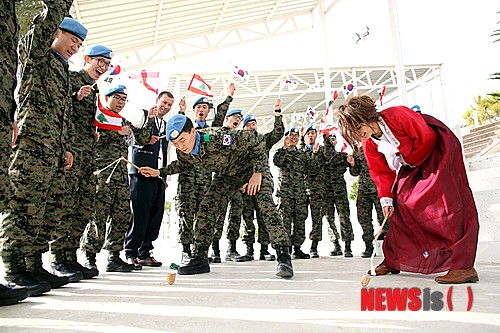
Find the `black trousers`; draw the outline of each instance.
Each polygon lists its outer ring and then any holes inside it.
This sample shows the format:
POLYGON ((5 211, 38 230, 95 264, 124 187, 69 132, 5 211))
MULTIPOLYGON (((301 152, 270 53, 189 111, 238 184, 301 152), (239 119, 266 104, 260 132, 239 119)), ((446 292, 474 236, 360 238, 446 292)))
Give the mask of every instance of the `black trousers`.
POLYGON ((165 191, 165 184, 161 178, 148 178, 138 174, 130 174, 130 181, 131 205, 132 215, 131 222, 126 234, 125 245, 125 251, 126 257, 137 257, 143 259, 149 256, 149 254, 153 247, 152 243, 158 238, 164 211, 165 191))

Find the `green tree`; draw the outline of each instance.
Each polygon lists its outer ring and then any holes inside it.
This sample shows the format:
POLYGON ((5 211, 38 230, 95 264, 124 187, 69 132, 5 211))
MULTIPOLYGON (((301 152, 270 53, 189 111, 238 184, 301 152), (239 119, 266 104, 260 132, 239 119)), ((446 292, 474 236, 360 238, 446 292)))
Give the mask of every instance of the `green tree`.
POLYGON ((29 29, 31 25, 33 18, 39 13, 43 10, 43 1, 39 0, 21 0, 18 2, 16 2, 16 15, 18 19, 19 25, 20 26, 19 37, 21 37, 25 35, 29 29))
POLYGON ((478 125, 480 126, 485 124, 490 123, 500 118, 500 100, 495 96, 500 96, 500 91, 496 91, 489 94, 485 97, 477 96, 474 100, 476 104, 475 106, 471 106, 464 114, 463 117, 466 121, 466 124, 470 127, 475 127, 475 115, 477 112, 478 125))

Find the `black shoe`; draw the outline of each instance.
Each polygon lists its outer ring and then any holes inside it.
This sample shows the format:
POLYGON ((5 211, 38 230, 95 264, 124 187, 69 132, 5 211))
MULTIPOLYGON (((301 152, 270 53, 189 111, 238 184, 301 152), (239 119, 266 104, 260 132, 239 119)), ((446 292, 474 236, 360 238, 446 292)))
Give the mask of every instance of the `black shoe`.
POLYGON ((133 265, 131 265, 125 262, 118 256, 110 255, 108 258, 108 262, 106 268, 106 272, 130 272, 134 269, 133 265))
POLYGON ((292 259, 310 259, 310 255, 303 252, 300 248, 300 246, 295 246, 294 249, 294 251, 292 255, 292 259))
POLYGON ((68 263, 72 269, 76 271, 80 271, 83 275, 83 279, 90 279, 99 275, 99 272, 96 266, 94 269, 86 267, 77 262, 70 262, 68 263))
POLYGON ((18 286, 12 283, 0 283, 0 306, 12 305, 17 303, 27 298, 28 296, 28 289, 25 287, 18 286))
POLYGON ((362 252, 361 257, 363 258, 367 258, 371 257, 374 250, 374 248, 371 241, 365 241, 365 245, 366 247, 364 252, 362 252))
POLYGON ((205 258, 200 257, 196 257, 192 259, 189 263, 183 266, 179 267, 178 272, 179 275, 193 275, 198 274, 209 273, 210 272, 210 268, 208 260, 205 254, 205 258))
POLYGON ((53 274, 59 277, 65 277, 69 279, 69 282, 77 282, 83 279, 83 273, 79 271, 75 271, 69 264, 65 262, 61 263, 52 262, 51 267, 53 274))
POLYGON ((287 247, 282 247, 277 251, 278 259, 277 257, 278 263, 276 270, 276 275, 280 277, 286 278, 287 277, 292 277, 294 276, 293 267, 289 253, 289 251, 287 247))
POLYGON ((32 273, 25 271, 15 273, 7 274, 4 279, 15 284, 22 287, 26 287, 28 290, 28 296, 31 297, 35 296, 39 296, 50 291, 51 289, 49 282, 45 281, 40 281, 30 274, 32 273))
POLYGON ((331 256, 339 256, 343 255, 343 253, 339 243, 337 242, 339 241, 335 241, 334 244, 334 249, 328 254, 331 256))
POLYGON ((49 272, 42 268, 38 267, 37 269, 31 270, 30 271, 30 272, 32 276, 40 281, 45 281, 49 283, 51 287, 51 289, 56 289, 68 284, 70 281, 68 277, 62 276, 58 276, 49 272))
POLYGON ((226 261, 235 261, 237 260, 233 260, 237 257, 241 257, 241 255, 235 250, 233 251, 228 251, 225 258, 226 261))
POLYGON ((345 246, 344 257, 349 257, 349 258, 353 257, 352 251, 351 249, 351 245, 350 241, 345 241, 345 246))
POLYGON ((313 241, 311 246, 310 253, 310 257, 313 258, 319 258, 318 249, 317 251, 318 241, 313 241))
POLYGON ((276 259, 275 255, 274 255, 270 253, 266 250, 265 252, 260 252, 259 260, 271 261, 275 261, 276 259))
POLYGON ((96 271, 98 276, 99 272, 99 271, 96 265, 96 253, 86 251, 84 252, 86 259, 86 263, 85 261, 84 267, 90 270, 95 271, 96 271))

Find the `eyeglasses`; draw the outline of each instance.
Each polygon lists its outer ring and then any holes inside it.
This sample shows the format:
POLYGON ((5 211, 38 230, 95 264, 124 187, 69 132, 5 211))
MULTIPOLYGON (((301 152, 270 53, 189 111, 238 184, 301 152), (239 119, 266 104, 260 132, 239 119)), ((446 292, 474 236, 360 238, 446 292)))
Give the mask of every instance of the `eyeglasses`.
POLYGON ((237 119, 242 120, 243 118, 244 117, 240 114, 235 114, 231 115, 231 116, 237 119))
POLYGON ((110 96, 117 101, 120 102, 126 103, 127 101, 127 97, 122 96, 124 97, 115 94, 115 95, 110 96))
POLYGON ((101 58, 92 58, 96 60, 97 60, 98 66, 100 67, 109 68, 111 64, 110 63, 110 62, 105 60, 101 58))

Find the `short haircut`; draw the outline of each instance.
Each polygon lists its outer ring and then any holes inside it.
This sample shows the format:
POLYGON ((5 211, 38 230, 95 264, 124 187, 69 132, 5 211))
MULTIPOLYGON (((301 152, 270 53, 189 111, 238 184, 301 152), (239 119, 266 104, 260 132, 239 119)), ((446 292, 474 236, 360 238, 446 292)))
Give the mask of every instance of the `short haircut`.
POLYGON ((163 91, 159 93, 157 99, 159 99, 164 95, 166 94, 168 98, 174 98, 173 94, 171 92, 167 91, 163 91))
POLYGON ((181 133, 184 132, 190 133, 192 128, 193 128, 193 124, 190 118, 188 117, 186 117, 186 121, 182 129, 181 133))

